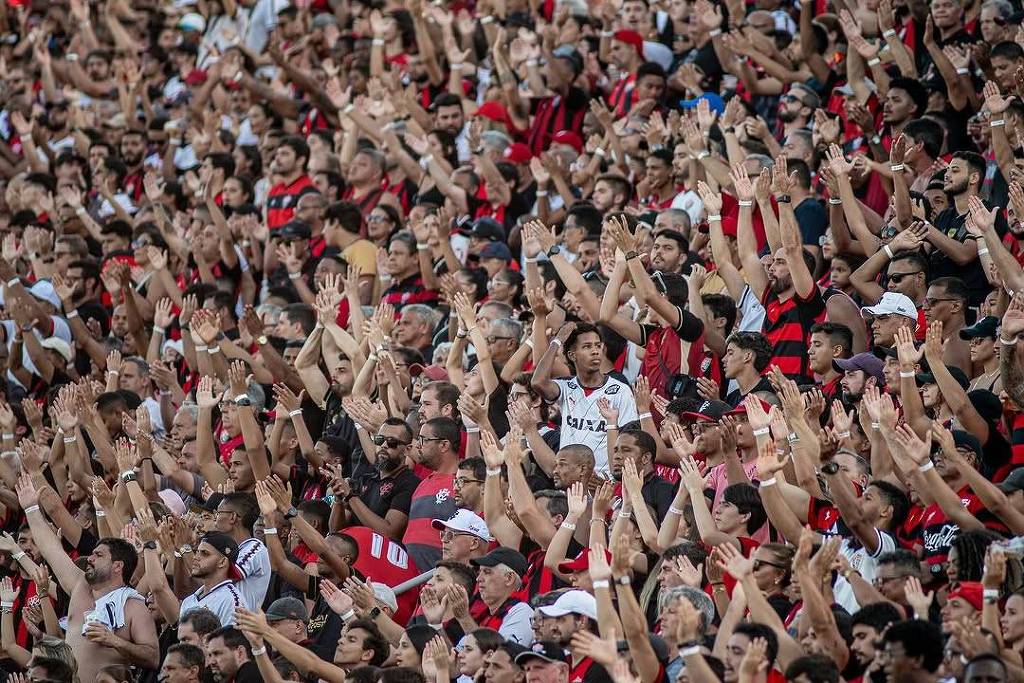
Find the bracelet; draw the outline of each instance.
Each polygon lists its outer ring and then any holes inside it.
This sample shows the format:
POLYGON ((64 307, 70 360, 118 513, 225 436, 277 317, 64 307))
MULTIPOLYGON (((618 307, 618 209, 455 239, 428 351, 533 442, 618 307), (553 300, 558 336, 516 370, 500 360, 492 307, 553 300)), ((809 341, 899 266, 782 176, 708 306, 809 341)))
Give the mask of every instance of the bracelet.
POLYGON ((340 616, 345 623, 355 617, 355 609, 350 609, 340 616))
POLYGON ((669 514, 675 514, 681 516, 684 514, 684 511, 671 505, 668 511, 669 514))
POLYGON ((365 431, 365 427, 363 427, 359 422, 355 423, 355 428, 357 431, 365 431))
MULTIPOLYGON (((180 147, 182 144, 182 138, 178 137, 168 138, 169 145, 176 147, 180 147)), ((82 211, 82 213, 85 213, 84 209, 80 209, 75 213, 78 213, 78 211, 82 211)))
POLYGON ((532 338, 529 338, 525 341, 524 345, 531 349, 535 349, 535 345, 532 338))
POLYGON ((267 651, 266 646, 262 646, 258 648, 253 648, 251 651, 251 655, 254 656, 266 655, 267 651))
POLYGON ((699 161, 711 156, 711 153, 707 150, 703 150, 697 154, 696 159, 699 161))
POLYGON ((417 242, 416 247, 417 251, 427 251, 429 248, 429 244, 423 243, 424 244, 418 243, 417 242))
POLYGON ((0 602, 0 609, 9 610, 13 609, 13 602, 0 602))
POLYGON ((965 75, 969 74, 969 69, 965 67, 961 67, 956 69, 956 74, 959 75, 965 75))
POLYGON ((479 19, 480 23, 485 25, 494 22, 494 17, 490 15, 485 15, 487 16, 482 17, 479 19))
POLYGON ((535 194, 539 198, 543 197, 547 197, 549 193, 548 192, 547 190, 537 190, 535 194))
POLYGON ((65 317, 69 320, 79 316, 79 311, 78 313, 77 309, 73 309, 69 312, 67 312, 65 317))
POLYGON ((898 375, 902 378, 912 378, 916 376, 916 373, 913 371, 900 371, 898 375))
POLYGON ((872 58, 867 61, 867 66, 871 67, 875 66, 881 63, 881 59, 880 58, 876 56, 876 57, 872 58))
POLYGON ((556 346, 562 347, 563 343, 560 339, 556 338, 551 341, 551 344, 558 345, 556 346))
POLYGON ((595 149, 594 154, 597 156, 603 157, 606 156, 606 151, 602 148, 599 147, 595 149))
POLYGON ((851 434, 852 433, 848 430, 844 430, 846 431, 837 432, 835 436, 839 439, 850 438, 851 434))
POLYGON ((609 580, 593 580, 592 583, 592 587, 596 589, 599 588, 609 588, 609 580))
POLYGON ((1007 340, 1000 335, 999 342, 1004 346, 1015 346, 1018 340, 1015 338, 1011 340, 1007 340))
POLYGON ((614 36, 614 31, 601 31, 600 33, 600 37, 605 38, 610 38, 614 36))
POLYGON ((571 523, 563 521, 560 526, 560 528, 562 528, 567 529, 571 531, 575 531, 577 528, 576 524, 571 523))
POLYGON ((38 504, 36 504, 24 509, 24 512, 26 515, 39 511, 40 508, 38 504))
POLYGON ((798 434, 794 433, 791 433, 786 436, 788 442, 791 446, 799 442, 800 438, 798 434))
POLYGON ((774 476, 759 481, 759 487, 766 487, 776 485, 776 479, 774 476))
POLYGON ((299 272, 294 272, 296 273, 289 273, 287 277, 291 280, 297 280, 301 278, 303 273, 299 272))
POLYGON ((119 376, 119 371, 115 370, 109 370, 108 369, 107 374, 114 376, 119 376))
POLYGON ((880 430, 880 423, 878 422, 873 421, 872 423, 871 421, 871 428, 874 430, 880 430))
POLYGON ((486 477, 491 477, 500 476, 501 472, 500 466, 499 468, 486 468, 486 477))
POLYGON ((19 552, 13 554, 12 556, 15 561, 20 561, 26 554, 27 553, 23 551, 19 551, 19 552))
POLYGON ((12 433, 2 433, 2 439, 7 440, 15 439, 13 438, 16 436, 12 433))
POLYGON ((531 59, 533 58, 525 60, 524 64, 528 67, 535 67, 539 64, 537 59, 531 59))
POLYGON ((721 222, 722 218, 720 214, 712 214, 707 216, 707 221, 709 222, 718 221, 716 222, 721 222))
POLYGON ((983 247, 977 250, 979 251, 977 252, 979 256, 984 255, 989 253, 989 249, 987 247, 983 247))
POLYGON ((480 432, 480 428, 481 427, 478 426, 474 427, 466 427, 466 430, 467 434, 471 434, 478 433, 480 432))
POLYGON ((744 208, 750 208, 754 205, 752 200, 739 200, 738 203, 739 207, 744 208))
POLYGON ((590 521, 591 524, 596 523, 600 523, 606 526, 607 528, 608 524, 609 523, 605 519, 597 517, 592 517, 590 521))
POLYGON ((715 28, 717 29, 713 29, 708 32, 709 37, 714 37, 718 36, 722 34, 722 32, 721 28, 715 28))
POLYGON ((890 170, 893 172, 897 172, 902 171, 905 169, 905 164, 901 163, 897 164, 894 164, 890 166, 890 170))
POLYGON ((652 413, 648 411, 649 412, 644 412, 639 414, 638 416, 638 420, 649 419, 653 419, 652 417, 652 413))
POLYGON ((684 658, 701 654, 701 649, 699 645, 687 647, 679 650, 679 655, 684 658))
POLYGON ((192 554, 193 550, 190 544, 184 544, 177 550, 183 555, 188 554, 192 554))
POLYGON ((918 466, 918 471, 921 473, 925 473, 934 468, 934 464, 932 460, 928 460, 928 461, 918 466))
POLYGON ((377 354, 372 352, 367 356, 367 360, 371 362, 375 362, 379 359, 378 358, 377 354))
POLYGON ((277 535, 278 531, 276 527, 265 527, 264 530, 264 535, 277 535))
POLYGON ((123 472, 119 475, 122 482, 126 483, 137 480, 137 477, 134 471, 130 470, 123 472))
POLYGON ((7 282, 7 287, 12 288, 17 285, 20 284, 20 279, 16 276, 12 278, 7 282))
POLYGON ((622 576, 615 579, 616 583, 625 586, 631 584, 631 579, 628 574, 622 576))
MULTIPOLYGON (((96 513, 95 513, 97 517, 104 517, 106 516, 106 512, 102 510, 96 510, 96 513)), ((180 557, 180 554, 176 556, 180 557)))
POLYGON ((153 333, 155 334, 164 335, 166 332, 166 328, 161 326, 154 326, 153 329, 153 333))
POLYGON ((889 245, 887 244, 883 246, 883 250, 890 260, 893 259, 894 255, 889 245))
POLYGON ((989 588, 984 588, 983 591, 983 598, 987 601, 997 601, 999 598, 999 589, 989 588))
POLYGON ((461 71, 464 66, 464 63, 452 63, 451 66, 451 70, 454 71, 461 71))
POLYGON ((67 436, 63 437, 63 443, 68 444, 74 443, 77 439, 76 435, 72 434, 71 436, 67 436))
POLYGON ((1004 119, 997 119, 989 122, 990 128, 993 128, 1005 126, 1006 122, 1004 119))
POLYGON ((294 417, 299 416, 303 413, 301 408, 298 408, 288 412, 288 416, 290 417, 294 417))
POLYGON ((896 29, 891 28, 883 31, 882 36, 887 39, 897 35, 896 29))
POLYGON ((208 347, 207 352, 210 355, 214 355, 220 352, 220 350, 219 346, 212 346, 208 347))
POLYGON ((831 205, 841 205, 842 203, 842 199, 840 198, 829 198, 828 203, 831 205))
POLYGON ((373 46, 382 46, 385 44, 385 40, 381 38, 374 38, 371 42, 372 47, 373 46))
POLYGON ((755 437, 768 435, 770 432, 770 427, 764 427, 762 428, 753 430, 753 434, 755 437))
POLYGON ((195 347, 196 352, 203 352, 207 351, 207 346, 204 344, 197 344, 195 347))
POLYGON ((628 519, 632 517, 632 515, 631 511, 626 510, 628 511, 621 511, 618 515, 622 518, 628 519))
POLYGON ((523 259, 526 264, 536 264, 538 260, 536 257, 526 257, 523 259))

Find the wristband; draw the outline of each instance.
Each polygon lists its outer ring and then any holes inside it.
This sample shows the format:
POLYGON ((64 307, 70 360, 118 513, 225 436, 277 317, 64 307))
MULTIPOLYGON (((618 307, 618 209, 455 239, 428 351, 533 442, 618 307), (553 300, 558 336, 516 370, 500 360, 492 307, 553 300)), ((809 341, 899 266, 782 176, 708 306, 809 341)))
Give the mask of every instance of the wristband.
POLYGON ((291 417, 300 416, 302 412, 301 408, 298 408, 288 412, 288 416, 291 417))
POLYGON ((300 272, 297 272, 293 273, 289 273, 287 277, 291 280, 296 280, 302 277, 302 273, 300 272))
POLYGON ((359 422, 355 423, 355 428, 357 431, 365 431, 365 429, 359 422))
POLYGON ((851 434, 850 431, 846 430, 841 432, 836 433, 836 437, 840 439, 849 438, 850 438, 851 434))
POLYGON ((882 36, 887 39, 897 35, 896 29, 891 28, 883 31, 882 36))
POLYGON ((642 420, 646 418, 648 418, 652 419, 652 415, 651 412, 643 412, 638 415, 638 420, 642 420))
POLYGON ((347 115, 354 111, 355 105, 350 103, 342 110, 342 113, 347 115))
POLYGON ((711 156, 711 153, 707 150, 703 150, 697 154, 696 159, 699 161, 711 156))
POLYGON ((373 46, 382 46, 385 44, 385 40, 381 38, 374 38, 371 42, 372 47, 373 46))
POLYGON ((707 216, 707 221, 710 222, 716 221, 721 222, 722 218, 720 214, 712 214, 707 216))
POLYGON ((491 23, 494 22, 494 17, 490 15, 486 15, 488 16, 481 17, 479 20, 481 24, 486 25, 491 23))
POLYGON ((791 446, 799 442, 800 438, 798 434, 794 433, 791 433, 786 436, 788 442, 791 446))
MULTIPOLYGON (((182 138, 168 138, 169 145, 176 147, 180 147, 182 143, 182 138)), ((79 210, 85 213, 84 208, 79 210)))
POLYGON ((18 284, 20 284, 20 279, 16 276, 7 281, 7 285, 10 289, 11 288, 18 284))
POLYGON ((925 473, 934 468, 934 464, 930 459, 928 461, 918 466, 918 471, 921 473, 925 473))
MULTIPOLYGON (((106 512, 100 509, 98 509, 95 513, 97 517, 104 517, 106 516, 106 512)), ((176 556, 180 557, 180 554, 176 556)))
POLYGON ((738 203, 739 207, 744 208, 750 208, 754 205, 752 200, 739 200, 738 203))
POLYGON ((548 191, 546 190, 539 190, 535 193, 538 198, 549 196, 548 195, 548 191))
POLYGON ((526 264, 537 263, 537 258, 535 257, 526 257, 525 256, 524 261, 526 264))
POLYGON ((500 466, 499 468, 486 468, 486 477, 491 477, 500 476, 501 472, 500 466))
POLYGON ((534 59, 530 58, 532 59, 528 59, 524 62, 527 67, 536 67, 538 63, 538 59, 534 59))
POLYGON ((883 246, 883 250, 886 254, 890 260, 893 259, 894 255, 893 251, 891 249, 888 244, 887 244, 883 246))
POLYGON ((531 349, 535 349, 535 345, 532 339, 533 338, 528 338, 525 342, 525 346, 526 346, 531 349))
POLYGON ((987 602, 992 603, 998 601, 999 597, 999 590, 991 588, 984 588, 983 591, 983 599, 987 602))
POLYGON ((989 253, 989 249, 987 247, 983 247, 977 250, 977 252, 979 256, 984 255, 989 253))
POLYGON ((19 552, 13 554, 12 556, 15 561, 20 561, 26 554, 27 553, 23 551, 19 551, 19 552))
POLYGON ((367 356, 367 360, 371 362, 375 362, 379 359, 376 353, 371 353, 367 356))
POLYGON ((670 506, 669 511, 668 509, 669 514, 675 514, 681 516, 684 514, 684 511, 674 506, 670 506))
POLYGON ((451 70, 454 71, 460 71, 464 67, 464 63, 452 63, 451 66, 451 70))
POLYGON ((609 580, 596 580, 592 582, 592 587, 596 589, 599 588, 609 588, 609 580))
POLYGON ((872 58, 867 61, 867 66, 871 67, 875 66, 881 63, 881 59, 880 58, 876 56, 876 57, 872 58))
POLYGON ((563 346, 563 342, 560 339, 556 338, 551 341, 551 344, 561 347, 563 346))
POLYGON ((631 511, 626 510, 628 511, 621 511, 618 515, 622 518, 631 519, 632 515, 631 511))
POLYGON ((993 128, 1005 126, 1006 122, 1004 119, 997 119, 989 122, 990 128, 993 128))
POLYGON ((905 170, 905 166, 902 162, 898 164, 894 164, 890 166, 890 170, 893 172, 897 172, 905 170))
POLYGON ((161 335, 161 336, 166 334, 166 328, 161 326, 154 326, 153 329, 153 333, 161 335))
POLYGON ((478 426, 474 427, 466 427, 466 430, 467 434, 471 434, 478 433, 480 432, 480 428, 481 427, 478 426))
POLYGON ((610 38, 614 36, 614 31, 601 31, 599 35, 603 38, 610 38))
POLYGON ((770 427, 764 427, 762 428, 753 430, 753 434, 755 437, 768 435, 770 432, 770 427))
POLYGON ((206 352, 208 347, 204 344, 198 344, 194 347, 197 352, 206 352))
POLYGON ((276 527, 268 527, 264 528, 264 535, 277 535, 278 531, 276 527))
POLYGON ((629 575, 624 575, 614 580, 619 584, 625 586, 631 584, 631 579, 629 575))
POLYGON ((11 433, 2 433, 2 438, 5 440, 14 439, 15 434, 11 433))
POLYGON ((715 37, 721 35, 722 31, 720 28, 715 28, 717 29, 713 29, 708 32, 709 37, 715 37))
POLYGON ((120 473, 120 479, 125 483, 138 480, 137 479, 135 472, 131 470, 120 473))
POLYGON ((1000 335, 999 342, 1004 346, 1015 346, 1018 340, 1015 338, 1011 340, 1007 340, 1000 335))
POLYGON ((13 609, 13 602, 0 602, 0 609, 9 610, 13 609))
POLYGON ((873 422, 875 421, 871 422, 871 428, 874 430, 880 430, 880 423, 878 422, 873 422))
POLYGON ((355 617, 355 609, 350 609, 340 616, 345 623, 355 617))
POLYGON ((268 652, 265 646, 262 646, 258 648, 253 648, 251 651, 252 656, 257 656, 264 655, 268 652))
POLYGON ((65 317, 69 320, 71 319, 79 316, 77 309, 72 309, 70 312, 66 313, 65 317))
POLYGON ((828 203, 831 205, 841 205, 842 203, 842 199, 840 198, 829 198, 828 203))
POLYGON ((959 75, 965 75, 969 74, 969 69, 965 67, 961 67, 956 69, 956 74, 959 75))
POLYGON ((73 434, 74 435, 63 437, 63 443, 68 444, 74 443, 76 441, 77 437, 73 434))
POLYGON ((208 347, 207 352, 210 355, 214 355, 220 352, 219 346, 212 346, 208 347))
POLYGON ((776 479, 774 476, 759 481, 759 487, 766 487, 776 485, 776 479))
POLYGON ((563 521, 560 526, 560 528, 564 528, 569 530, 574 532, 577 528, 576 524, 571 523, 563 521))
POLYGON ((26 515, 39 511, 40 508, 38 504, 36 504, 24 509, 24 512, 26 515))
POLYGON ((916 376, 916 373, 913 371, 900 371, 898 375, 902 378, 912 378, 916 376))
POLYGON ((679 650, 679 655, 683 658, 701 654, 701 650, 700 646, 696 645, 688 647, 679 650))
POLYGON ((427 251, 429 248, 429 244, 423 243, 417 243, 416 246, 417 251, 427 251))

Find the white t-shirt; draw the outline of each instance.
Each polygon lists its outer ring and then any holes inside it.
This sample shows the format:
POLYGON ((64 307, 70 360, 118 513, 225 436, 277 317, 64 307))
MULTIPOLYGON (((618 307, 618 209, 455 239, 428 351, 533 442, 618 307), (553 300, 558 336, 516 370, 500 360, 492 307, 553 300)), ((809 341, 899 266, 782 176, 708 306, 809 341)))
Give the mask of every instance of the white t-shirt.
POLYGON ((200 587, 197 591, 182 600, 179 613, 179 619, 192 610, 200 608, 207 608, 219 617, 222 626, 234 625, 234 613, 236 608, 243 606, 252 609, 243 603, 243 599, 236 583, 230 580, 225 580, 204 593, 204 588, 200 587))
POLYGON ((250 538, 239 543, 239 552, 236 564, 242 573, 243 579, 237 585, 247 609, 256 610, 262 606, 268 589, 271 577, 271 565, 268 551, 265 545, 255 538, 250 538))
MULTIPOLYGON (((856 570, 868 583, 872 583, 877 573, 878 563, 877 559, 885 553, 893 551, 898 547, 895 538, 887 532, 875 528, 878 540, 876 552, 871 553, 854 538, 845 538, 840 547, 840 553, 847 558, 852 569, 856 570)), ((860 607, 854 595, 852 587, 845 578, 839 576, 834 588, 834 601, 852 614, 857 611, 860 607)))
POLYGON ((618 412, 618 427, 637 420, 638 416, 635 399, 630 386, 610 376, 606 376, 604 384, 600 388, 584 390, 577 377, 553 380, 559 386, 559 395, 557 399, 562 417, 560 447, 576 444, 586 445, 593 450, 595 458, 595 470, 605 475, 609 475, 606 426, 598 408, 598 400, 604 396, 618 412))

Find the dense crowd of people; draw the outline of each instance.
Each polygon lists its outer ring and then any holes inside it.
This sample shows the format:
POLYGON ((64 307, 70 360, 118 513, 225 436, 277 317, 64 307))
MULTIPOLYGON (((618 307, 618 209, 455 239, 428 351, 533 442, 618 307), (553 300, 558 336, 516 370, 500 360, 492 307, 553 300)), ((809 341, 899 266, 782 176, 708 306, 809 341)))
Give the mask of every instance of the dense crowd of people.
POLYGON ((1024 11, 1017 0, 754 0, 431 0, 11 0, 0 4, 0 388, 0 671, 12 683, 327 681, 345 683, 1024 683, 1024 11))

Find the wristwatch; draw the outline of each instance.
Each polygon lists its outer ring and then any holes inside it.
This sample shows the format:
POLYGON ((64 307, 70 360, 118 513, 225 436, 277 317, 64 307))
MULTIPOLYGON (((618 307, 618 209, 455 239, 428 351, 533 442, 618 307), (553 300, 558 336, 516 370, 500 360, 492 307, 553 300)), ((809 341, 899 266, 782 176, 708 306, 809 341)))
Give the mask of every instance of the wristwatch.
POLYGON ((291 506, 285 514, 286 519, 292 519, 299 515, 298 509, 293 506, 291 506))
POLYGON ((549 258, 560 253, 561 249, 561 246, 556 244, 546 251, 549 258))
POLYGON ((369 611, 367 615, 369 619, 374 620, 383 612, 378 606, 373 606, 369 611))
POLYGON ((147 541, 143 544, 143 548, 147 550, 157 550, 157 542, 150 540, 152 541, 147 541))
POLYGON ((239 407, 247 407, 252 406, 252 401, 246 393, 235 398, 233 401, 234 404, 239 407))
POLYGON ((826 463, 821 467, 821 473, 828 475, 834 475, 839 471, 839 467, 838 463, 833 460, 826 463))
POLYGON ((265 335, 260 335, 256 340, 257 344, 262 347, 268 343, 268 337, 265 335))
POLYGON ((776 197, 776 202, 780 204, 786 204, 791 203, 791 199, 790 195, 780 195, 776 197))

